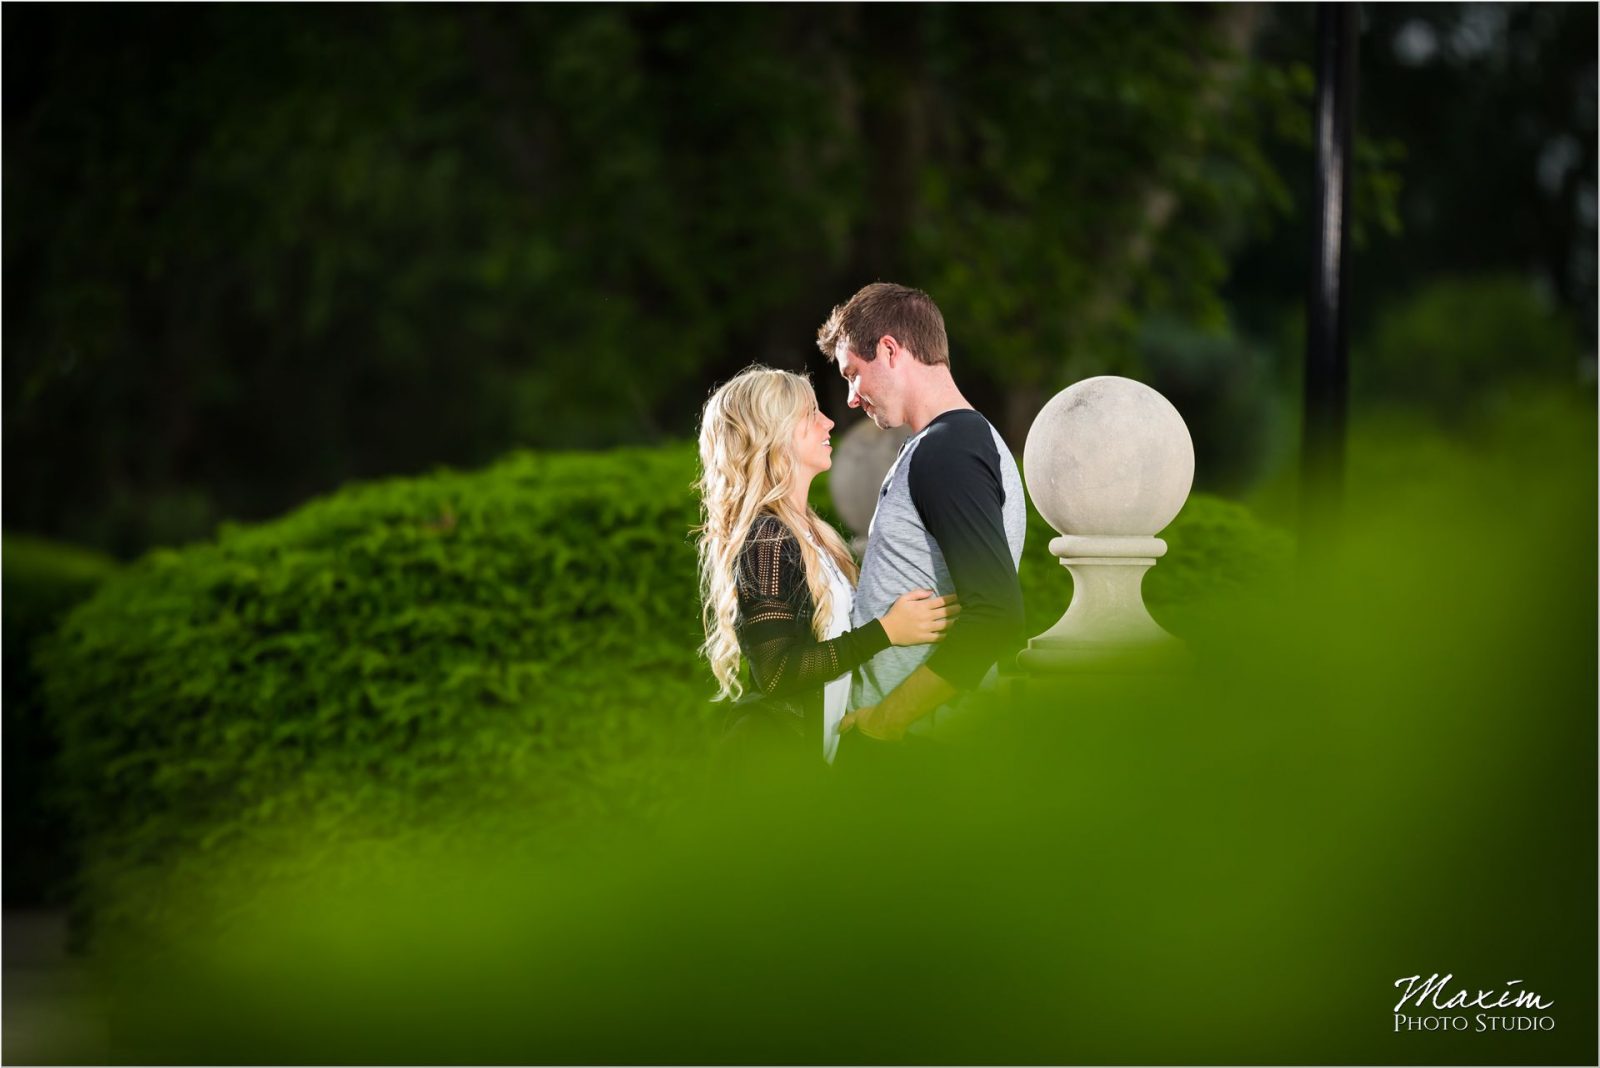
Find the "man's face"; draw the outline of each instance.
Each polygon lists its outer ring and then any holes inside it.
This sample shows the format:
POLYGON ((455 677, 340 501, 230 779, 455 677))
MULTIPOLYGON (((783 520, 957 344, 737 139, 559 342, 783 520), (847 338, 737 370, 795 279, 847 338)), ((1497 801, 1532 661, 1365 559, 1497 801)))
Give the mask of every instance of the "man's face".
POLYGON ((841 375, 849 385, 848 407, 861 408, 881 430, 900 426, 905 421, 898 402, 896 384, 891 370, 884 359, 863 360, 857 352, 849 350, 847 341, 840 341, 835 356, 841 375))

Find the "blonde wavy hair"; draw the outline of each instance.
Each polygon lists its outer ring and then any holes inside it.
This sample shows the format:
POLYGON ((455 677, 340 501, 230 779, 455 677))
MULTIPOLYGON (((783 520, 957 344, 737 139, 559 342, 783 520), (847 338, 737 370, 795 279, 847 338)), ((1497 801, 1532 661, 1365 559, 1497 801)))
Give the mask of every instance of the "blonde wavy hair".
POLYGON ((701 495, 701 524, 697 527, 702 615, 706 638, 701 648, 720 687, 715 700, 737 700, 744 690, 739 675, 741 656, 736 634, 740 556, 752 525, 763 512, 773 513, 796 537, 814 607, 812 633, 821 641, 833 610, 831 591, 818 547, 827 552, 853 584, 858 569, 841 535, 808 506, 802 513, 790 499, 799 472, 793 445, 797 426, 818 408, 810 381, 801 375, 753 364, 714 391, 703 409, 699 434, 700 476, 694 485, 701 495))

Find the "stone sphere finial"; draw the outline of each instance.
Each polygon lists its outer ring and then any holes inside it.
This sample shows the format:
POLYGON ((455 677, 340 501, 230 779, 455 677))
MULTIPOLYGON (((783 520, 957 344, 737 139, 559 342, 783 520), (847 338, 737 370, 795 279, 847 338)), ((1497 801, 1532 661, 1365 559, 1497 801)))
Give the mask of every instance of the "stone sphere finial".
POLYGON ((1035 418, 1024 448, 1024 470, 1028 491, 1037 509, 1060 534, 1048 547, 1073 576, 1074 593, 1066 612, 1052 628, 1032 639, 1018 660, 1040 675, 1116 662, 1126 664, 1131 653, 1168 664, 1181 645, 1154 621, 1142 601, 1142 577, 1166 551, 1166 543, 1154 536, 1176 518, 1192 487, 1195 463, 1192 441, 1181 415, 1159 392, 1134 380, 1104 375, 1078 382, 1052 398, 1035 418))
POLYGON ((1135 380, 1114 376, 1101 376, 1080 381, 1059 393, 1044 406, 1032 425, 1024 448, 1024 472, 1029 494, 1041 515, 1061 534, 1091 536, 1154 536, 1180 512, 1192 486, 1195 464, 1192 440, 1179 412, 1161 393, 1135 380))

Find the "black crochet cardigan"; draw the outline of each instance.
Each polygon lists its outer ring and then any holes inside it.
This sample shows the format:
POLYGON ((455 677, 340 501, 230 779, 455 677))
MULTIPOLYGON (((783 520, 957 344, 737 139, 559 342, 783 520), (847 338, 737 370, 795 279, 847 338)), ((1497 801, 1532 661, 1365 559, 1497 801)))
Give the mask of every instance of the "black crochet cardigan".
POLYGON ((738 613, 735 630, 754 685, 731 710, 728 727, 730 733, 756 732, 768 736, 791 736, 806 743, 801 751, 820 759, 824 684, 868 660, 891 643, 878 619, 826 641, 816 641, 811 628, 815 607, 809 592, 797 537, 778 516, 764 512, 754 521, 740 553, 737 569, 738 613))

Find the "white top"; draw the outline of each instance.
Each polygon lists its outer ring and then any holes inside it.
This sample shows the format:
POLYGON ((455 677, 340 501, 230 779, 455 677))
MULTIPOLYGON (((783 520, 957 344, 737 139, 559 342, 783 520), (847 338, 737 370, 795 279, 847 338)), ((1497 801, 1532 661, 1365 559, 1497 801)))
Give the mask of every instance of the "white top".
MULTIPOLYGON (((849 627, 855 592, 826 549, 816 546, 830 584, 832 606, 829 619, 824 631, 824 640, 836 638, 849 627)), ((851 673, 847 671, 824 685, 823 718, 823 758, 829 765, 833 762, 839 743, 837 726, 846 713, 852 678, 851 673)), ((807 532, 808 540, 817 545, 815 539, 807 532)))

